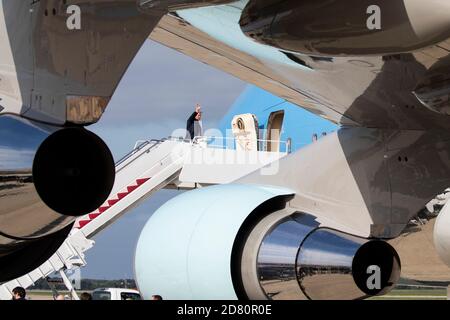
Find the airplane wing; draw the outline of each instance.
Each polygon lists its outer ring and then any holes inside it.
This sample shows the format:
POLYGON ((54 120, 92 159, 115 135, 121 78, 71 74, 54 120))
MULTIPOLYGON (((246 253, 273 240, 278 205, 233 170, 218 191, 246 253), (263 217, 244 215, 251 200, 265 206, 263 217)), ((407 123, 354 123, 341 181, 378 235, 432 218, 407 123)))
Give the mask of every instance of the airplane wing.
MULTIPOLYGON (((399 3, 412 3, 415 16, 423 10, 444 21, 437 24, 438 38, 433 38, 422 47, 407 48, 404 53, 396 53, 358 55, 318 54, 303 43, 302 52, 293 50, 287 42, 280 43, 276 38, 269 46, 240 25, 248 4, 255 3, 257 16, 271 11, 263 10, 266 4, 280 5, 280 1, 243 0, 239 1, 221 0, 202 1, 172 0, 168 2, 142 0, 138 3, 134 0, 89 1, 77 1, 75 5, 50 6, 50 1, 23 2, 5 1, 1 3, 0 54, 3 79, 0 85, 1 113, 11 113, 55 124, 74 123, 84 125, 98 121, 128 65, 150 33, 150 38, 201 61, 221 69, 336 123, 346 126, 399 129, 449 129, 450 123, 444 115, 448 115, 449 83, 450 29, 448 25, 448 10, 436 13, 440 7, 448 8, 444 2, 437 0, 425 4, 417 0, 395 1, 399 3), (165 14, 166 4, 171 13, 165 14)), ((333 8, 327 3, 317 8, 314 1, 289 1, 285 3, 308 5, 315 18, 327 17, 333 8)), ((303 36, 297 32, 298 18, 294 23, 294 40, 303 36)), ((398 34, 408 34, 411 28, 404 30, 394 24, 391 29, 400 28, 398 34)), ((434 24, 424 18, 419 24, 426 27, 434 24)), ((330 49, 322 46, 328 41, 321 41, 317 47, 325 51, 330 49)), ((404 15, 404 7, 393 11, 404 15)), ((335 25, 346 25, 346 21, 338 20, 335 25)), ((343 44, 352 47, 352 38, 343 44)), ((341 9, 350 9, 350 4, 343 4, 341 9)), ((389 41, 372 41, 383 44, 393 40, 391 36, 389 41)), ((339 42, 340 31, 333 34, 339 42)), ((300 25, 302 32, 309 32, 306 27, 300 25)), ((326 27, 328 19, 323 18, 321 22, 326 27)), ((351 27, 342 34, 355 31, 351 27)))
POLYGON ((143 13, 137 8, 135 0, 81 1, 54 3, 50 1, 15 1, 9 0, 0 2, 0 112, 20 115, 43 122, 60 125, 67 123, 86 125, 97 121, 101 116, 126 69, 162 15, 158 12, 143 13))
POLYGON ((271 92, 322 117, 344 126, 360 126, 376 128, 401 129, 450 129, 446 110, 441 108, 442 102, 448 100, 448 89, 443 85, 450 76, 448 65, 450 54, 450 39, 409 53, 377 55, 343 56, 336 57, 310 54, 300 54, 255 42, 244 34, 240 28, 239 21, 247 1, 240 1, 225 5, 183 10, 170 13, 164 16, 150 35, 151 39, 271 92))

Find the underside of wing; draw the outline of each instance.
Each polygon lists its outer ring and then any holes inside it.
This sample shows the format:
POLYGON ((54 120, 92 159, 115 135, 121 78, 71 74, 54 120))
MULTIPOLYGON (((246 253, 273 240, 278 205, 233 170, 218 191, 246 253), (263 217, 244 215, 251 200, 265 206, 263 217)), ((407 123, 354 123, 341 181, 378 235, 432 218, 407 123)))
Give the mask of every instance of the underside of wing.
MULTIPOLYGON (((345 126, 360 126, 378 128, 419 130, 426 129, 449 129, 448 111, 450 48, 450 40, 446 38, 438 43, 429 44, 425 47, 402 53, 393 53, 384 48, 378 49, 381 54, 325 54, 314 52, 297 52, 284 48, 277 44, 269 45, 254 40, 245 35, 239 22, 249 1, 238 1, 233 4, 176 11, 165 15, 149 37, 154 40, 203 62, 213 66, 273 93, 322 117, 345 126)), ((318 17, 324 14, 317 10, 318 17)))

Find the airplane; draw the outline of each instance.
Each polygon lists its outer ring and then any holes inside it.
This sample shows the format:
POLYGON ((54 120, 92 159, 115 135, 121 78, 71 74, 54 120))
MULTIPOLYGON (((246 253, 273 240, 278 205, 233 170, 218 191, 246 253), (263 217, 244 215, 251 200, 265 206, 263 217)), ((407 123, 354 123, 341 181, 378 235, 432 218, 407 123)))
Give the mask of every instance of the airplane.
MULTIPOLYGON (((69 233, 77 216, 93 210, 106 200, 114 183, 114 164, 110 151, 103 141, 84 127, 99 120, 127 67, 147 37, 226 72, 339 125, 339 129, 279 160, 279 171, 272 175, 250 174, 230 184, 208 187, 184 193, 162 206, 145 226, 136 250, 135 271, 139 288, 145 295, 157 288, 169 298, 274 299, 359 299, 388 292, 400 278, 400 256, 389 242, 400 237, 409 223, 426 204, 450 185, 449 79, 450 35, 450 2, 443 0, 374 0, 329 1, 297 0, 167 0, 99 0, 33 1, 1 0, 0 5, 0 148, 2 152, 0 202, 0 283, 30 271, 50 257, 69 233)), ((449 211, 445 205, 435 222, 433 237, 437 252, 443 261, 450 264, 449 211)))

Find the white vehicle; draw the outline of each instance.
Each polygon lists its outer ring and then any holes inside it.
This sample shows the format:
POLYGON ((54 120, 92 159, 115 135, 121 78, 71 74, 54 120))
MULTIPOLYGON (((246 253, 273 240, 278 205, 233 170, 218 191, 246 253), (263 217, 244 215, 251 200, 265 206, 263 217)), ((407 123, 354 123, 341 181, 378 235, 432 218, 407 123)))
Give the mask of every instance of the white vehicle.
POLYGON ((139 291, 131 289, 115 288, 98 288, 100 289, 96 289, 92 292, 92 296, 93 300, 142 300, 141 296, 139 292, 139 291))

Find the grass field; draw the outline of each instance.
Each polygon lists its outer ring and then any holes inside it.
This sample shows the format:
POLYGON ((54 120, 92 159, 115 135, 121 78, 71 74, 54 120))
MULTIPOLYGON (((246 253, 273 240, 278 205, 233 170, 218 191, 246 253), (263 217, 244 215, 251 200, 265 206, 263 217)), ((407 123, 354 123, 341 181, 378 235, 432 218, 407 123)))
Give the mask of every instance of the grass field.
POLYGON ((410 289, 406 290, 406 289, 401 290, 397 289, 393 290, 386 295, 377 297, 373 297, 368 300, 447 300, 447 293, 445 289, 410 289))

